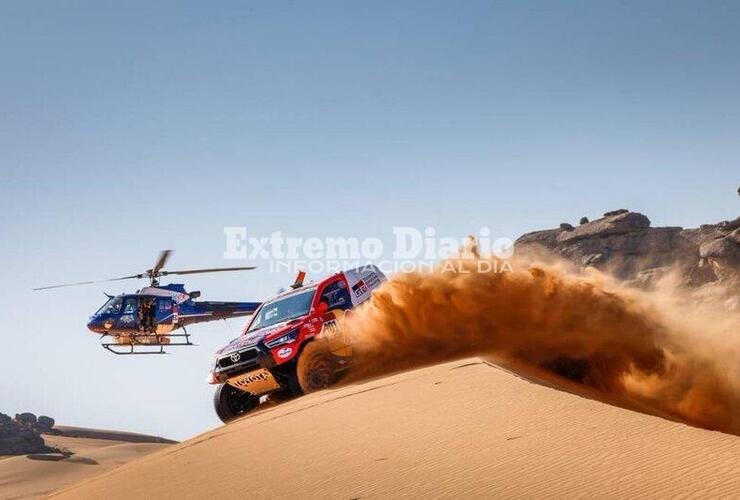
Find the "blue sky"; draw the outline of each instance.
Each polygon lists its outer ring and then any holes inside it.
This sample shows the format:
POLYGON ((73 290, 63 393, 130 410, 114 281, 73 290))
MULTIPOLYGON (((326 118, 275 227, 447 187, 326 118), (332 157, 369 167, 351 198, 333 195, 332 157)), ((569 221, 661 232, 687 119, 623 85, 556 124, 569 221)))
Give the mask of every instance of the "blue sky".
MULTIPOLYGON (((280 231, 298 236, 389 236, 393 226, 434 226, 440 234, 460 237, 487 225, 495 236, 511 236, 623 207, 644 212, 657 225, 694 226, 738 216, 740 173, 740 4, 734 2, 191 2, 0 2, 0 221, 4 311, 0 319, 4 339, 0 412, 37 411, 71 424, 114 427, 182 438, 216 424, 205 379, 213 350, 238 333, 241 321, 194 328, 200 347, 161 359, 118 359, 102 351, 83 325, 102 300, 102 292, 134 291, 136 285, 96 286, 45 293, 30 293, 31 286, 128 274, 148 268, 161 248, 176 248, 171 268, 234 264, 223 260, 223 226, 245 226, 252 235, 280 231)), ((247 275, 196 276, 186 282, 206 299, 261 299, 291 279, 261 268, 247 275)))

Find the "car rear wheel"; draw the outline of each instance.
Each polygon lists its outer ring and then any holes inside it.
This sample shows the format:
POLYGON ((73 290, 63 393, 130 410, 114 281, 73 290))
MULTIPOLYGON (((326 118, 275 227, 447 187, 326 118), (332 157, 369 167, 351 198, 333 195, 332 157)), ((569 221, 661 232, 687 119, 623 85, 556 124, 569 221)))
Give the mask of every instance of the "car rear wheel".
POLYGON ((320 341, 312 341, 303 350, 298 360, 296 369, 298 382, 303 393, 307 394, 313 392, 329 387, 336 381, 337 369, 337 365, 335 357, 324 343, 320 341))
POLYGON ((219 386, 214 394, 214 408, 218 416, 222 422, 227 423, 235 418, 252 410, 259 405, 259 397, 253 395, 249 393, 236 388, 228 384, 224 383, 219 386))

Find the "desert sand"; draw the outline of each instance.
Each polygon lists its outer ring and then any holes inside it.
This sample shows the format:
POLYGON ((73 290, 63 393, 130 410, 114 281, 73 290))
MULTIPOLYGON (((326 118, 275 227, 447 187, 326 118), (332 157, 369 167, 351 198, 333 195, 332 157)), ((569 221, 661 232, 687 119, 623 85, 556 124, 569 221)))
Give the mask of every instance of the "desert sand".
POLYGON ((75 436, 43 436, 48 445, 73 452, 72 456, 66 458, 60 455, 38 455, 3 457, 0 461, 0 498, 8 499, 45 497, 55 490, 75 483, 137 458, 169 446, 170 441, 155 437, 132 433, 59 426, 58 428, 75 436))
MULTIPOLYGON (((524 498, 581 496, 588 498, 724 497, 740 496, 740 438, 621 408, 531 382, 477 358, 434 366, 318 393, 266 409, 182 443, 160 450, 53 494, 62 498, 266 498, 304 498, 493 497, 524 498)), ((114 448, 99 451, 112 462, 115 458, 114 448)))

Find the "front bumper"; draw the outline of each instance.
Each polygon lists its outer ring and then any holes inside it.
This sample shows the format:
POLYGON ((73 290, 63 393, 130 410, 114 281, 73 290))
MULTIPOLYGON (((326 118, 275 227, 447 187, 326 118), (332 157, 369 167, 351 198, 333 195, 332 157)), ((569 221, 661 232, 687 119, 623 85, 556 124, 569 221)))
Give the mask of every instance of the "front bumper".
POLYGON ((260 368, 226 379, 226 383, 236 388, 250 393, 254 395, 259 396, 273 392, 282 388, 281 386, 270 371, 264 368, 260 368))
POLYGON ((256 345, 243 347, 231 352, 223 354, 217 359, 212 373, 214 378, 219 382, 224 382, 228 379, 237 375, 260 368, 269 369, 276 365, 274 358, 264 346, 258 344, 256 345))

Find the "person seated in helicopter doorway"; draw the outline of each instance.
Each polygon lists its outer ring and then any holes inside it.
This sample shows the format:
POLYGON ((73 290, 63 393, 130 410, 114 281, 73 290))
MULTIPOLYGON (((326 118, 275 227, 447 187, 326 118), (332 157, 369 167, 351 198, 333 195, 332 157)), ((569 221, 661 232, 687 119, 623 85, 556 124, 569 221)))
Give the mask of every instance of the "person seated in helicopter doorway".
POLYGON ((144 305, 144 300, 142 299, 141 298, 137 313, 137 319, 138 331, 142 332, 145 331, 144 320, 145 315, 144 310, 145 306, 144 305))
POLYGON ((155 313, 154 306, 155 300, 151 297, 142 297, 138 316, 140 326, 139 330, 143 332, 154 333, 154 319, 155 313))
POLYGON ((156 304, 156 300, 151 296, 148 301, 147 314, 146 313, 147 319, 147 330, 152 333, 155 333, 155 324, 156 304))

